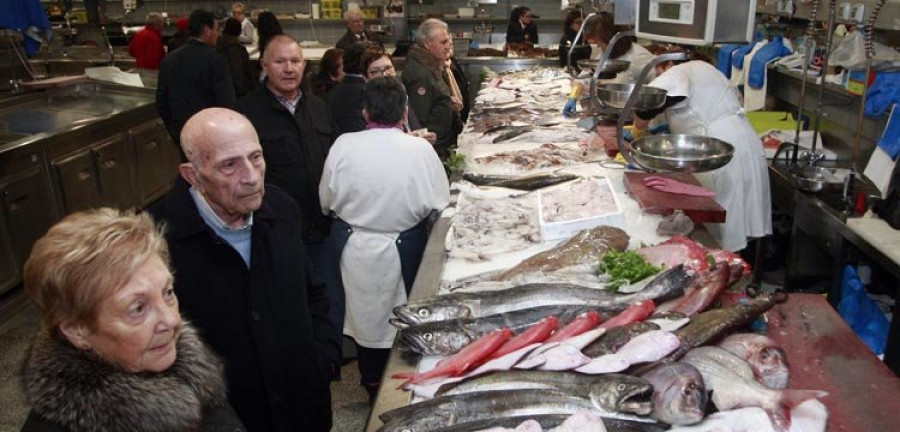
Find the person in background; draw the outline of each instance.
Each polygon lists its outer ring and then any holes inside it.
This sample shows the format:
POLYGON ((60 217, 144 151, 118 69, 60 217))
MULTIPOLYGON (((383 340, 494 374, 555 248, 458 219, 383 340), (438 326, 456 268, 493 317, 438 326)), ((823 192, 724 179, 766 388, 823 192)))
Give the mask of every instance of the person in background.
POLYGON ((529 7, 523 6, 515 7, 511 12, 506 37, 506 44, 517 43, 528 43, 534 45, 538 44, 538 32, 536 23, 533 22, 533 15, 529 7))
MULTIPOLYGON (((577 35, 581 28, 583 21, 583 12, 579 7, 569 10, 564 20, 563 31, 559 44, 560 67, 565 67, 569 51, 573 44, 577 35)), ((578 42, 578 46, 587 46, 587 42, 584 33, 578 42)))
POLYGON ((254 76, 247 51, 238 40, 241 29, 241 24, 234 18, 229 18, 226 22, 222 34, 217 43, 217 50, 226 58, 234 86, 236 97, 240 98, 252 91, 256 86, 256 80, 254 76))
POLYGON ((238 40, 241 44, 250 45, 254 43, 256 30, 249 18, 246 16, 245 7, 242 3, 234 3, 232 6, 232 17, 238 21, 240 25, 240 32, 238 36, 238 40))
POLYGON ((367 41, 376 43, 380 45, 380 42, 375 33, 365 29, 365 25, 363 12, 357 8, 351 8, 345 12, 344 17, 347 27, 346 33, 340 38, 335 47, 346 51, 352 45, 357 42, 363 42, 367 41))
POLYGON ((148 215, 101 208, 68 215, 35 243, 24 271, 24 290, 38 311, 42 327, 27 353, 22 369, 25 398, 32 409, 21 431, 104 431, 245 430, 228 403, 223 363, 201 340, 196 329, 180 317, 178 299, 173 288, 168 249, 163 235, 148 215))
POLYGON ((772 233, 771 202, 767 166, 762 144, 750 123, 743 115, 736 93, 722 73, 709 63, 697 60, 677 63, 670 61, 657 66, 655 79, 647 85, 668 91, 664 107, 654 110, 636 112, 634 138, 645 135, 648 121, 664 111, 671 131, 675 134, 687 134, 713 137, 731 144, 735 149, 733 159, 725 166, 711 172, 695 174, 699 181, 716 193, 715 200, 726 209, 726 220, 724 224, 705 224, 707 228, 724 250, 737 251, 745 248, 748 237, 761 237, 772 233))
POLYGON ((227 60, 214 49, 219 36, 218 25, 211 12, 201 10, 194 10, 189 17, 189 39, 183 46, 164 58, 160 68, 156 93, 156 108, 175 144, 180 143, 181 129, 188 118, 205 108, 218 106, 223 107, 230 107, 235 102, 235 92, 227 60))
POLYGON ((449 203, 449 185, 441 162, 429 144, 422 139, 404 133, 402 129, 408 108, 406 91, 399 78, 388 76, 373 79, 365 84, 363 114, 367 123, 367 130, 344 134, 337 139, 327 159, 319 188, 322 213, 335 216, 331 234, 337 243, 340 260, 340 272, 346 294, 347 313, 343 331, 356 342, 362 384, 370 395, 370 401, 374 401, 397 330, 389 323, 394 307, 405 304, 422 257, 427 239, 426 221, 431 212, 444 209, 449 203))
POLYGON ((165 50, 162 40, 162 32, 164 21, 162 15, 156 12, 147 13, 145 27, 136 33, 129 44, 129 54, 135 58, 135 67, 141 69, 158 70, 165 54, 165 50))
MULTIPOLYGON (((381 47, 374 46, 367 49, 363 54, 361 60, 362 69, 365 71, 364 75, 367 81, 382 77, 396 77, 396 69, 394 65, 393 57, 389 54, 381 47)), ((407 117, 404 127, 404 132, 411 133, 422 129, 422 126, 415 115, 414 111, 408 110, 407 117)), ((436 141, 436 133, 427 131, 421 136, 433 145, 436 141)))
POLYGON ((328 319, 329 303, 323 286, 315 281, 301 233, 306 224, 295 201, 275 185, 265 184, 267 164, 254 127, 243 115, 224 108, 209 108, 198 113, 185 124, 181 142, 189 161, 178 166, 181 178, 167 195, 158 217, 170 227, 167 236, 181 309, 202 332, 210 345, 225 361, 229 400, 243 423, 252 431, 295 431, 328 432, 332 424, 330 379, 340 362, 337 332, 328 319))
POLYGON ((345 74, 343 64, 343 50, 336 48, 332 48, 325 51, 320 62, 317 73, 310 75, 310 88, 315 95, 325 100, 332 89, 341 82, 345 74))
POLYGON ((258 26, 257 30, 258 38, 259 59, 263 58, 265 49, 271 39, 278 35, 284 34, 283 28, 275 15, 272 12, 266 11, 259 14, 258 19, 258 26))
MULTIPOLYGON (((631 84, 637 81, 646 65, 650 63, 655 56, 637 42, 633 36, 627 36, 619 39, 609 54, 610 59, 622 60, 630 62, 629 68, 625 71, 618 74, 614 79, 600 81, 605 84, 631 84)), ((608 45, 615 34, 625 29, 615 25, 613 15, 602 11, 590 19, 585 30, 586 37, 589 42, 596 45, 597 49, 592 55, 591 59, 598 59, 608 49, 608 45)), ((574 115, 577 111, 576 101, 589 84, 589 79, 573 80, 573 90, 563 110, 564 114, 568 116, 574 115)), ((653 79, 655 73, 651 72, 646 79, 648 81, 653 79)))
POLYGON ((437 134, 435 149, 442 160, 449 156, 451 149, 455 148, 457 137, 463 127, 460 111, 463 107, 462 95, 456 82, 452 70, 446 65, 452 54, 452 40, 446 23, 436 19, 427 19, 419 26, 415 45, 410 49, 402 76, 403 81, 408 93, 410 106, 423 127, 437 134))
MULTIPOLYGON (((235 109, 245 115, 257 130, 268 168, 268 181, 287 193, 298 204, 302 220, 302 239, 313 266, 314 276, 326 285, 326 293, 332 304, 329 317, 335 327, 342 323, 343 311, 342 291, 338 277, 337 263, 333 258, 328 240, 331 219, 321 214, 318 187, 326 157, 334 138, 332 124, 325 102, 300 88, 306 64, 301 46, 289 35, 279 35, 272 40, 261 63, 267 77, 260 87, 238 101, 235 109)), ((339 339, 339 328, 334 328, 334 338, 339 339)))
POLYGON ((341 82, 332 89, 327 102, 329 115, 334 120, 335 137, 347 132, 355 132, 365 129, 366 124, 362 114, 363 103, 362 98, 364 88, 366 81, 361 63, 361 58, 364 52, 371 47, 377 47, 373 42, 362 41, 354 43, 344 50, 343 63, 345 74, 341 82))
POLYGON ((166 45, 167 53, 171 53, 175 50, 180 47, 189 39, 188 30, 188 18, 183 17, 176 20, 176 27, 177 29, 176 33, 169 37, 166 45))

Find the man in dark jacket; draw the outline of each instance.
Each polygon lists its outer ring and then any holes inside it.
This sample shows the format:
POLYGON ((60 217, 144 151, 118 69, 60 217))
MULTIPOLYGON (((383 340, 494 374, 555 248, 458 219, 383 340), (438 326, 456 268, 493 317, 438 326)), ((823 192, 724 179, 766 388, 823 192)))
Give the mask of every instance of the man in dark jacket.
POLYGON ((452 54, 452 40, 446 23, 436 19, 428 19, 421 24, 418 30, 416 44, 410 49, 402 76, 403 82, 408 92, 410 108, 414 111, 422 126, 437 134, 435 149, 442 160, 447 158, 450 150, 456 146, 457 137, 463 126, 460 115, 463 104, 462 98, 454 95, 450 80, 454 79, 452 71, 447 63, 452 54))
POLYGON ((348 132, 357 132, 366 129, 366 122, 362 114, 363 104, 363 95, 366 82, 362 68, 361 59, 366 50, 375 44, 369 42, 357 42, 344 50, 343 64, 345 74, 341 82, 331 90, 327 101, 329 113, 334 122, 335 137, 348 132))
POLYGON ((380 41, 375 33, 365 29, 364 15, 360 9, 349 9, 344 15, 347 27, 347 31, 337 42, 335 47, 346 51, 352 45, 357 42, 366 41, 376 43, 380 45, 380 41))
POLYGON ((258 132, 268 169, 267 182, 281 188, 297 202, 302 216, 302 233, 307 252, 312 261, 316 277, 326 283, 328 296, 333 299, 332 314, 333 323, 337 326, 342 323, 343 305, 337 263, 330 251, 327 239, 330 228, 330 218, 321 212, 318 188, 328 151, 333 140, 332 126, 324 101, 308 92, 302 92, 300 87, 305 65, 302 49, 294 39, 287 35, 278 35, 271 40, 260 63, 267 75, 265 83, 237 102, 236 109, 247 117, 258 132))
POLYGON ((164 58, 160 68, 156 93, 156 108, 175 144, 180 142, 180 131, 187 119, 204 108, 213 107, 230 107, 236 98, 227 61, 214 48, 219 35, 218 25, 210 11, 194 10, 188 20, 188 31, 190 38, 184 45, 164 58))
POLYGON ((310 262, 303 246, 300 209, 290 197, 275 186, 264 184, 266 165, 256 133, 248 119, 235 112, 220 107, 200 111, 187 122, 182 133, 182 147, 189 161, 179 167, 182 178, 168 195, 160 217, 169 227, 167 238, 179 301, 183 313, 198 327, 208 343, 225 361, 229 400, 243 423, 252 431, 329 431, 332 423, 330 403, 330 377, 339 365, 337 333, 328 320, 328 302, 322 286, 313 282, 310 262))

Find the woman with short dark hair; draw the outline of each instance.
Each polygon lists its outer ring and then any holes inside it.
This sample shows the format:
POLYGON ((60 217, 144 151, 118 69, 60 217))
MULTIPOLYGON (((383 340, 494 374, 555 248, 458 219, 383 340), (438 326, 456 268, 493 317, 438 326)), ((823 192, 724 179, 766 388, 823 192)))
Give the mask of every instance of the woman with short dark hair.
POLYGON ((343 66, 343 58, 344 50, 337 48, 330 48, 324 53, 319 65, 318 71, 310 76, 310 86, 313 93, 326 101, 329 91, 340 83, 345 74, 343 66))
POLYGON ((236 97, 239 98, 251 92, 256 86, 256 80, 254 76, 247 51, 238 39, 241 34, 241 22, 234 18, 229 18, 226 22, 221 36, 217 42, 217 49, 227 60, 233 83, 235 90, 236 97))
POLYGON ((533 20, 531 9, 525 6, 520 6, 515 8, 511 11, 506 38, 506 44, 515 43, 528 43, 534 45, 538 44, 538 32, 537 27, 533 20))

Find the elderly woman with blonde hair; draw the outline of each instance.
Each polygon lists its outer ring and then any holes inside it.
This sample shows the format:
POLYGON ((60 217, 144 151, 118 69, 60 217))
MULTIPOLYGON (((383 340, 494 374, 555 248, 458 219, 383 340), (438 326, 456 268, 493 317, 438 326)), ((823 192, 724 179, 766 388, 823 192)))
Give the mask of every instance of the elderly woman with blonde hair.
POLYGON ((105 208, 68 215, 36 243, 25 267, 25 290, 39 312, 42 328, 27 354, 23 369, 23 381, 26 397, 32 409, 23 429, 27 431, 129 431, 244 430, 228 403, 222 363, 203 343, 191 325, 182 321, 172 283, 167 243, 149 216, 105 208))

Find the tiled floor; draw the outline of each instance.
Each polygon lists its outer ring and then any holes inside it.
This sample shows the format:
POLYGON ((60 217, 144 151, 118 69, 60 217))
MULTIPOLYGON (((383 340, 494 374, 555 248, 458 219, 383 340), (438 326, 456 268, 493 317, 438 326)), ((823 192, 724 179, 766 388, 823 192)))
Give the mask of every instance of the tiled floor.
MULTIPOLYGON (((0 392, 0 431, 18 431, 27 416, 28 411, 20 385, 19 371, 26 349, 39 327, 39 321, 35 309, 29 305, 22 307, 17 307, 12 310, 0 308, 5 316, 0 316, 0 392)), ((333 432, 358 432, 363 430, 370 411, 367 394, 359 384, 359 375, 355 361, 342 367, 342 381, 332 383, 332 402, 334 421, 333 432)), ((0 298, 0 302, 10 303, 12 299, 8 295, 0 298)))

